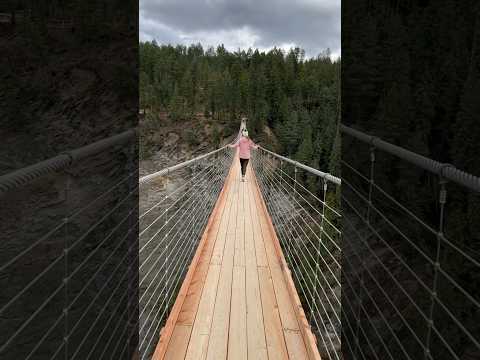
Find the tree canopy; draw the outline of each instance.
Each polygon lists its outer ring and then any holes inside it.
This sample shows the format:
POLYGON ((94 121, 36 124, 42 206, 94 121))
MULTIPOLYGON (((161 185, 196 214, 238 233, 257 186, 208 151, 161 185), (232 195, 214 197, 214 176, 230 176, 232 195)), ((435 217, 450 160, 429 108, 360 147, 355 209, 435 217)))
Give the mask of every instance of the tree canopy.
POLYGON ((154 41, 140 43, 140 106, 150 112, 167 112, 171 122, 189 119, 198 114, 203 114, 208 118, 226 125, 233 133, 237 128, 240 117, 247 116, 249 130, 256 140, 264 140, 264 130, 267 125, 277 137, 280 146, 277 150, 308 165, 328 169, 339 169, 331 166, 332 158, 338 159, 339 154, 331 154, 334 147, 338 153, 341 148, 333 146, 337 136, 340 60, 332 60, 328 49, 314 58, 305 58, 305 51, 297 47, 287 51, 275 48, 267 52, 252 49, 230 52, 222 45, 204 49, 201 44, 183 45, 159 45, 154 41))

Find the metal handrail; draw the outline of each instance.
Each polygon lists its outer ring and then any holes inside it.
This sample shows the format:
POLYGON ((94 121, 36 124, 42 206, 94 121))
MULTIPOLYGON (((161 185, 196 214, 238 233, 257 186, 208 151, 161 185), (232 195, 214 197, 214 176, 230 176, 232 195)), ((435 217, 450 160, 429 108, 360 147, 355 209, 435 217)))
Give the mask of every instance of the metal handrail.
POLYGON ((223 147, 208 153, 201 155, 197 157, 180 163, 167 168, 165 168, 154 173, 144 176, 139 179, 139 184, 141 185, 149 182, 158 177, 166 175, 176 170, 186 167, 203 159, 211 156, 223 150, 229 146, 227 145, 223 146, 223 147))
MULTIPOLYGON (((188 166, 201 160, 211 156, 227 148, 229 144, 226 145, 209 153, 207 153, 194 158, 166 168, 160 170, 154 173, 144 176, 139 179, 139 184, 142 185, 149 182, 158 177, 164 176, 176 170, 178 170, 188 166)), ((239 131, 234 140, 230 144, 234 143, 240 138, 242 130, 246 127, 246 120, 242 119, 239 131)))
POLYGON ((117 135, 107 138, 74 150, 68 151, 54 157, 12 172, 0 177, 0 196, 12 190, 23 186, 46 175, 63 170, 71 166, 76 162, 87 157, 97 154, 109 148, 126 143, 132 138, 136 136, 137 129, 131 129, 117 135))
POLYGON ((398 146, 392 144, 373 136, 347 126, 341 125, 340 130, 344 133, 353 137, 376 148, 380 149, 392 155, 396 156, 421 168, 428 171, 441 176, 445 179, 449 180, 475 191, 480 192, 480 178, 460 170, 451 164, 439 162, 423 156, 398 146))
POLYGON ((281 160, 292 164, 299 168, 303 169, 313 174, 333 183, 337 185, 341 185, 341 179, 330 174, 321 171, 303 164, 299 162, 280 155, 276 153, 259 146, 259 150, 260 149, 268 153, 281 160))

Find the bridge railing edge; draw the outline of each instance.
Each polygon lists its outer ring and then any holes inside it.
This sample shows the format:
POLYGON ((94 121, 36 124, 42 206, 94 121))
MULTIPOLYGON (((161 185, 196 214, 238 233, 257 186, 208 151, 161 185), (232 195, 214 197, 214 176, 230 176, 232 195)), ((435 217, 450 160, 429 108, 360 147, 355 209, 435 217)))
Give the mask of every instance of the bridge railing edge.
POLYGON ((230 186, 232 179, 232 170, 233 166, 231 166, 225 182, 204 230, 204 232, 197 248, 193 259, 190 265, 175 302, 164 326, 160 331, 160 338, 156 346, 151 360, 160 360, 164 358, 179 315, 198 264, 202 252, 204 248, 209 230, 222 203, 226 201, 226 189, 230 186))

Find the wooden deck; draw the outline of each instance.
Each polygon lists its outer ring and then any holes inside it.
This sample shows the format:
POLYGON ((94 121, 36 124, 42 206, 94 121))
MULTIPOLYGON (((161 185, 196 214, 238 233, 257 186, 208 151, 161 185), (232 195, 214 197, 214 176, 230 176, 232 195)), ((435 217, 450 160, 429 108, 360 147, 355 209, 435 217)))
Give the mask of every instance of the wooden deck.
POLYGON ((240 182, 240 168, 236 157, 223 190, 218 200, 176 301, 161 335, 153 359, 187 359, 192 360, 211 359, 320 359, 313 336, 308 325, 269 216, 250 164, 248 168, 246 182, 240 182))

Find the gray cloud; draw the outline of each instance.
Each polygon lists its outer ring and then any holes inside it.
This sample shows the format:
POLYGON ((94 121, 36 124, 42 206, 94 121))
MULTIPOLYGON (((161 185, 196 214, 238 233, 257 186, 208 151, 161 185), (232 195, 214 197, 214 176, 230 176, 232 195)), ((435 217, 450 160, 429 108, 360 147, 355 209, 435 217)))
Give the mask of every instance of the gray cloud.
POLYGON ((340 56, 340 0, 193 0, 140 0, 140 39, 145 40, 156 39, 157 43, 188 44, 199 42, 206 46, 211 45, 216 46, 222 43, 230 50, 239 48, 257 47, 261 49, 268 49, 274 47, 289 48, 294 45, 304 48, 308 56, 314 56, 329 47, 333 55, 340 56))

